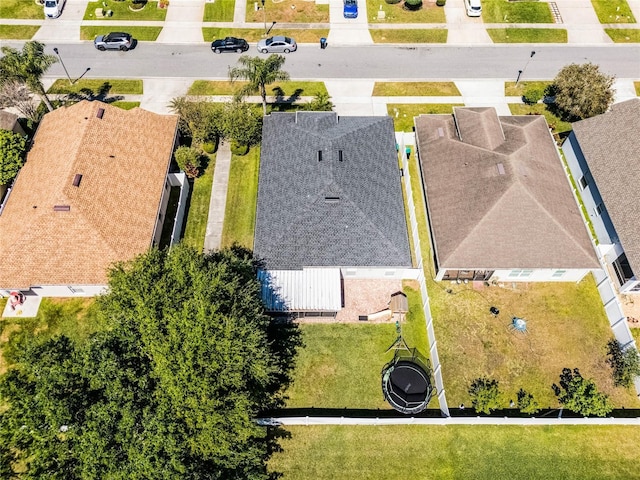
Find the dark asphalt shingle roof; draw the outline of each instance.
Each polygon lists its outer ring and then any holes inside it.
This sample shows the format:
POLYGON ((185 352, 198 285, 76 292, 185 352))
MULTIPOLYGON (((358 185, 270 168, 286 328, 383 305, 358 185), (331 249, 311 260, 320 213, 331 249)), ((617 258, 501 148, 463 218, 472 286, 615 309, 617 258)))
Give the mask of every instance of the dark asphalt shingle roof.
POLYGON ((635 274, 640 274, 640 205, 637 200, 640 196, 640 99, 636 98, 613 105, 607 113, 574 123, 573 130, 588 165, 631 267, 635 274))
POLYGON ((306 266, 348 266, 411 267, 411 260, 392 119, 385 117, 340 117, 334 112, 299 112, 295 113, 274 113, 264 118, 254 250, 256 255, 264 260, 268 269, 299 269, 306 266), (322 151, 322 160, 318 161, 318 151, 322 151), (342 150, 342 162, 338 152, 342 150))

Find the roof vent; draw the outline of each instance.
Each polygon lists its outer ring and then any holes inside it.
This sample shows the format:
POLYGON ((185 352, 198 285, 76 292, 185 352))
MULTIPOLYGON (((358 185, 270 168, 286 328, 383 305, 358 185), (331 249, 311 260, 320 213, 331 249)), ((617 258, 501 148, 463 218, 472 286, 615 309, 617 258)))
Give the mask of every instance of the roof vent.
POLYGON ((322 161, 322 152, 320 149, 317 153, 317 157, 319 163, 320 162, 322 161))
POLYGON ((54 205, 53 210, 56 211, 70 211, 70 205, 54 205))
POLYGON ((498 174, 501 175, 505 175, 505 169, 503 164, 502 163, 498 163, 497 166, 498 174))
POLYGON ((72 184, 76 187, 79 187, 82 177, 82 174, 75 174, 72 184))
POLYGON ((340 150, 338 152, 339 161, 342 162, 343 160, 343 152, 344 151, 340 150))
POLYGON ((99 108, 96 115, 97 118, 102 119, 104 114, 105 110, 104 108, 99 108))
POLYGON ((328 203, 338 203, 340 199, 340 197, 332 196, 325 196, 325 202, 328 203))

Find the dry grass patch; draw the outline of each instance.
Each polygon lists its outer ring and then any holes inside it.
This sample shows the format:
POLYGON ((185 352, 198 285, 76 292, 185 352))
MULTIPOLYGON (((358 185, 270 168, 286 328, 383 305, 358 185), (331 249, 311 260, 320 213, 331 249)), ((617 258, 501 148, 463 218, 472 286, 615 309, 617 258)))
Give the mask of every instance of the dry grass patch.
POLYGON ((410 11, 403 8, 404 2, 394 4, 390 4, 376 0, 366 0, 367 12, 369 16, 368 21, 371 23, 412 23, 416 24, 425 23, 445 23, 446 20, 444 8, 436 6, 435 1, 423 0, 423 4, 421 9, 414 11, 410 11), (381 10, 385 12, 385 19, 379 19, 377 12, 381 10))
POLYGON ((278 23, 329 23, 329 5, 316 5, 314 1, 294 0, 288 0, 275 2, 272 0, 266 0, 264 13, 259 1, 260 10, 256 11, 254 7, 255 0, 247 0, 246 21, 251 22, 264 23, 266 17, 266 22, 267 28, 275 21, 278 23))

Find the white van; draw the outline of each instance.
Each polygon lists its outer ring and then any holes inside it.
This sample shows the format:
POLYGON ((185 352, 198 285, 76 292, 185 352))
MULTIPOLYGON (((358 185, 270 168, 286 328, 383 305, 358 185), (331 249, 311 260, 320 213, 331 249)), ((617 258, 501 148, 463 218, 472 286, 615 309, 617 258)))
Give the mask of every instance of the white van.
POLYGON ((480 0, 463 0, 465 1, 466 11, 468 16, 471 17, 480 17, 481 15, 482 9, 481 5, 480 0))

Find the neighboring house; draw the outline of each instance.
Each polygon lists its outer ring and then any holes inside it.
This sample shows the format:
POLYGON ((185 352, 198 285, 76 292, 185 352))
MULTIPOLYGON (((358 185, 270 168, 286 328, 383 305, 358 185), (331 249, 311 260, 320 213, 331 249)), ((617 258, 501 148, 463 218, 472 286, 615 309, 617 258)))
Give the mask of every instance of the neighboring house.
POLYGON ((621 293, 640 293, 640 208, 638 204, 640 196, 640 99, 636 98, 612 106, 609 112, 573 124, 573 131, 562 146, 568 165, 580 191, 582 199, 598 239, 598 249, 615 275, 621 293))
POLYGON ((2 110, 0 110, 0 129, 12 131, 13 132, 25 136, 26 134, 18 121, 18 115, 2 110))
POLYGON ((113 262, 129 260, 159 243, 171 187, 179 186, 182 176, 168 173, 177 138, 178 117, 174 115, 160 115, 137 108, 128 111, 100 102, 83 101, 74 105, 57 109, 45 115, 39 126, 26 162, 15 181, 0 217, 0 251, 4 254, 0 266, 0 294, 7 295, 12 289, 42 296, 92 296, 104 291, 107 281, 107 270, 113 262))
POLYGON ((340 117, 334 112, 298 112, 294 113, 274 113, 264 118, 260 165, 254 250, 256 257, 264 261, 264 269, 259 273, 263 286, 263 298, 268 310, 296 312, 300 316, 335 315, 344 305, 342 287, 344 279, 370 278, 391 279, 416 278, 416 271, 412 267, 398 161, 392 120, 387 117, 340 117))
POLYGON ((547 124, 543 116, 498 116, 494 108, 454 108, 454 115, 421 115, 415 119, 416 140, 420 160, 436 268, 436 280, 525 281, 578 281, 591 270, 600 268, 597 256, 547 124))

